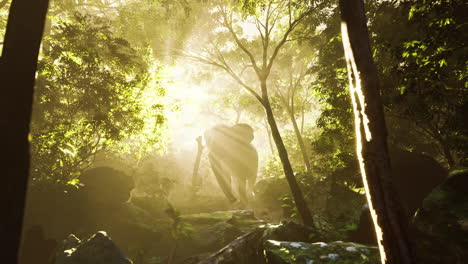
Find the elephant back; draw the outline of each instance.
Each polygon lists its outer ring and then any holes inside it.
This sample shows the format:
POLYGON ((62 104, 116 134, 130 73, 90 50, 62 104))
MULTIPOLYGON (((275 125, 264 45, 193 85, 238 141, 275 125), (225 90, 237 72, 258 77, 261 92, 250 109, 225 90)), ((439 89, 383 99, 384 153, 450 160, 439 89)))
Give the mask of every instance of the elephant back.
POLYGON ((205 142, 210 152, 214 153, 225 156, 224 155, 228 156, 233 153, 247 151, 253 148, 255 152, 255 150, 250 143, 254 140, 253 128, 246 124, 237 124, 231 127, 223 125, 218 125, 211 128, 204 132, 204 136, 205 142))
POLYGON ((236 140, 246 144, 250 144, 254 138, 254 132, 253 128, 249 125, 245 124, 237 124, 231 127, 231 136, 236 140))

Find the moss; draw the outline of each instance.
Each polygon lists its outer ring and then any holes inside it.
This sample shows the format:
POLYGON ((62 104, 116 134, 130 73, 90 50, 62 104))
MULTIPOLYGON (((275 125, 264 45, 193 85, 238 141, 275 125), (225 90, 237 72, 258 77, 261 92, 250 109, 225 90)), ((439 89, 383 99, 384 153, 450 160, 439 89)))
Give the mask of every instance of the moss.
POLYGON ((413 236, 418 242, 415 246, 415 251, 419 262, 424 263, 464 263, 467 257, 465 248, 468 241, 468 229, 465 224, 468 218, 468 200, 466 194, 468 191, 468 174, 466 169, 451 172, 449 177, 439 186, 433 190, 429 196, 424 201, 423 206, 418 212, 412 222, 412 228, 413 236), (430 258, 426 253, 431 251, 430 258))
POLYGON ((267 240, 265 243, 265 254, 269 261, 270 262, 276 264, 324 264, 328 263, 341 264, 370 264, 379 263, 378 251, 376 247, 370 247, 353 243, 336 241, 338 242, 325 243, 321 242, 315 243, 287 242, 271 240, 267 240))
POLYGON ((431 193, 423 202, 423 207, 426 208, 441 207, 447 198, 446 192, 439 187, 436 187, 431 193))

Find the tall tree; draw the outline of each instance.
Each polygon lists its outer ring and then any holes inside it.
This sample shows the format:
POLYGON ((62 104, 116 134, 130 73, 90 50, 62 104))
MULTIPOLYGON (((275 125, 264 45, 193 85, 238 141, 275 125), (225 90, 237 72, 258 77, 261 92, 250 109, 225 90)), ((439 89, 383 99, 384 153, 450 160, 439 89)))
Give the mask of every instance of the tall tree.
POLYGON ((372 56, 364 9, 364 4, 362 0, 340 0, 342 38, 347 65, 350 93, 353 106, 357 147, 357 154, 369 206, 377 234, 382 263, 398 264, 407 264, 414 263, 406 230, 407 223, 391 182, 391 169, 387 143, 387 134, 382 104, 379 92, 379 83, 376 69, 372 56))
POLYGON ((3 246, 4 253, 1 260, 5 263, 17 263, 18 251, 20 244, 30 159, 29 152, 29 127, 31 116, 33 93, 38 56, 49 0, 37 0, 33 1, 23 0, 13 0, 11 4, 0 65, 0 75, 2 87, 2 95, 0 99, 0 122, 2 158, 0 160, 0 166, 3 172, 3 189, 0 193, 1 208, 2 214, 0 225, 1 236, 0 241, 3 246))
POLYGON ((233 63, 229 59, 235 58, 239 60, 239 53, 233 54, 229 43, 220 44, 212 41, 210 47, 205 49, 202 54, 206 56, 191 56, 197 60, 222 69, 258 100, 264 108, 273 139, 276 145, 286 178, 300 216, 304 224, 313 225, 313 219, 302 192, 294 174, 285 145, 282 138, 275 118, 270 100, 269 89, 269 78, 273 67, 284 45, 291 40, 290 35, 303 20, 315 10, 315 6, 310 4, 297 5, 292 1, 279 1, 272 0, 266 1, 248 16, 252 20, 246 21, 255 27, 257 41, 253 41, 239 32, 239 26, 242 22, 242 17, 231 5, 218 5, 215 14, 218 25, 222 27, 231 43, 241 52, 242 56, 240 69, 233 63), (247 79, 245 70, 251 70, 253 78, 247 79), (249 82, 259 82, 259 87, 251 86, 249 82))
POLYGON ((294 133, 301 152, 304 164, 307 171, 310 171, 311 167, 309 159, 309 152, 303 137, 303 131, 305 115, 305 108, 310 106, 310 102, 313 98, 310 92, 310 87, 306 84, 311 82, 312 76, 308 71, 308 66, 312 60, 310 55, 306 51, 298 49, 297 47, 291 47, 282 58, 278 60, 278 64, 281 63, 279 69, 274 73, 272 77, 277 94, 284 109, 293 127, 294 133), (297 120, 299 116, 301 119, 301 125, 300 128, 297 120))

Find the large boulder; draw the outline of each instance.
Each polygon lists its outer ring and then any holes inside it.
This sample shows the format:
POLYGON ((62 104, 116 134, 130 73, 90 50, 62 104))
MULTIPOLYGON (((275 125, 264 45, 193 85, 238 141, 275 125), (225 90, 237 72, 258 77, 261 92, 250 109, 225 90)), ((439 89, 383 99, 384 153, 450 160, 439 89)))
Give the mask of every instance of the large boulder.
POLYGON ((468 252, 467 248, 468 242, 468 169, 453 171, 448 178, 439 186, 432 191, 428 197, 424 200, 422 208, 417 212, 411 224, 412 232, 414 237, 416 250, 420 263, 437 264, 443 264, 447 263, 456 264, 460 264, 465 263, 468 258, 468 252), (426 253, 431 251, 431 255, 426 253))
POLYGON ((265 264, 323 264, 331 263, 338 264, 376 264, 380 263, 378 250, 377 247, 371 247, 349 242, 342 242, 340 241, 328 243, 321 242, 309 243, 293 241, 280 241, 267 238, 278 226, 272 225, 266 225, 261 227, 254 229, 233 241, 223 248, 204 259, 198 262, 192 261, 182 262, 185 264, 265 264))
POLYGON ((85 241, 81 241, 73 235, 70 235, 59 248, 56 254, 55 264, 104 264, 102 263, 111 264, 132 264, 132 261, 125 256, 119 248, 115 245, 111 239, 105 232, 101 231, 93 235, 92 237, 85 241))
POLYGON ((266 223, 254 217, 253 211, 243 210, 236 210, 232 211, 219 211, 211 213, 205 213, 186 215, 181 216, 181 225, 190 226, 193 230, 188 237, 180 240, 178 244, 180 249, 176 255, 176 259, 185 259, 188 257, 211 252, 215 252, 225 246, 238 237, 255 228, 266 223))
POLYGON ((171 249, 169 244, 162 242, 165 238, 170 237, 170 233, 172 222, 169 218, 156 218, 146 211, 130 203, 126 203, 121 206, 112 210, 105 210, 105 214, 94 220, 93 224, 88 224, 82 236, 93 234, 101 230, 106 230, 108 234, 112 236, 113 241, 126 255, 132 259, 137 259, 141 252, 150 253, 154 255, 161 255, 166 253, 171 249))
POLYGON ((52 257, 55 249, 57 245, 57 241, 53 239, 45 237, 42 227, 36 225, 28 229, 24 232, 21 246, 19 254, 19 263, 22 264, 49 264, 52 257))
POLYGON ((113 208, 121 206, 124 203, 129 200, 131 191, 135 187, 133 178, 118 170, 108 167, 97 167, 85 171, 80 177, 80 181, 83 185, 82 190, 89 201, 92 205, 98 208, 113 208))
POLYGON ((122 211, 126 204, 134 185, 133 178, 117 170, 107 167, 98 167, 85 171, 80 177, 80 181, 81 185, 77 189, 76 186, 61 184, 54 181, 46 181, 33 184, 29 187, 28 192, 24 221, 25 230, 37 225, 42 227, 46 237, 54 238, 59 241, 71 233, 89 234, 98 231, 95 228, 100 225, 103 229, 101 223, 109 219, 110 215, 121 218, 117 213, 122 211))
POLYGON ((379 253, 377 248, 362 245, 349 242, 343 242, 339 241, 328 243, 320 242, 314 243, 290 242, 271 240, 264 241, 264 247, 266 259, 266 263, 273 264, 326 264, 330 263, 337 264, 376 264, 380 263, 379 253))
POLYGON ((83 224, 83 216, 87 214, 87 206, 83 199, 79 189, 69 185, 63 185, 45 181, 44 186, 33 185, 29 186, 28 190, 24 221, 24 229, 27 230, 37 226, 41 226, 45 237, 54 239, 61 242, 68 234, 80 232, 81 227, 83 224))
POLYGON ((317 231, 312 228, 291 222, 283 222, 279 224, 266 224, 253 229, 241 236, 237 238, 221 249, 211 255, 188 259, 184 264, 194 263, 205 264, 248 264, 285 263, 329 263, 327 259, 328 254, 336 254, 340 253, 341 259, 349 262, 336 262, 339 263, 374 263, 364 261, 374 258, 375 248, 351 243, 336 242, 329 245, 322 242, 318 243, 322 238, 317 231), (329 246, 327 249, 317 250, 315 245, 329 246), (305 249, 310 254, 308 255, 304 252, 298 252, 305 249), (322 255, 316 256, 318 253, 326 255, 322 255), (199 260, 204 259, 200 262, 194 262, 199 260))
POLYGON ((403 207, 409 217, 412 217, 418 208, 420 208, 424 199, 436 186, 440 184, 446 179, 448 174, 447 170, 432 158, 426 155, 414 152, 411 152, 397 148, 390 148, 390 155, 392 166, 392 179, 398 194, 402 202, 403 207))
MULTIPOLYGON (((390 148, 390 155, 392 166, 392 180, 397 193, 400 199, 402 206, 409 220, 413 216, 417 209, 421 207, 424 199, 436 186, 443 182, 447 175, 447 171, 431 157, 422 154, 411 152, 396 148, 390 148)), ((364 205, 361 212, 358 228, 350 233, 350 240, 354 242, 365 244, 376 244, 376 240, 374 228, 368 206, 364 205)))
POLYGON ((264 232, 263 239, 264 240, 294 241, 307 242, 312 242, 321 241, 325 238, 316 229, 293 222, 288 221, 284 221, 277 225, 269 224, 265 226, 266 228, 264 232))

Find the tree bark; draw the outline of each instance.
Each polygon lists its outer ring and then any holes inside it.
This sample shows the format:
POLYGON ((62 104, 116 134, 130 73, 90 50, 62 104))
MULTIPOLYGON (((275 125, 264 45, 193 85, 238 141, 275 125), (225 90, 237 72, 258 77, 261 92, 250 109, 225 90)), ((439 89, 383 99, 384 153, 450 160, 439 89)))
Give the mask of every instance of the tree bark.
POLYGON ((302 220, 304 225, 313 226, 313 219, 309 209, 307 205, 302 192, 299 185, 296 180, 292 167, 290 163, 287 151, 276 123, 268 96, 267 91, 266 80, 262 80, 261 83, 263 105, 265 109, 267 117, 268 122, 270 126, 272 135, 275 143, 277 147, 278 153, 283 166, 284 173, 290 188, 294 201, 302 220))
POLYGON ((309 173, 310 169, 310 163, 306 148, 301 132, 299 129, 296 119, 293 113, 290 112, 290 117, 294 130, 296 136, 301 152, 304 162, 306 169, 309 173))
POLYGON ((382 104, 379 92, 379 85, 377 71, 373 61, 364 9, 364 4, 362 0, 339 0, 341 12, 342 26, 342 36, 348 70, 348 76, 350 83, 350 93, 354 110, 357 147, 357 153, 368 202, 375 227, 380 250, 382 263, 399 264, 407 264, 414 263, 407 234, 407 222, 391 182, 391 169, 387 143, 387 134, 382 104))
POLYGON ((276 154, 273 146, 272 138, 268 122, 268 120, 265 120, 264 126, 265 126, 268 138, 268 140, 272 156, 276 156, 274 155, 276 154))
POLYGON ((0 242, 4 253, 2 257, 2 263, 17 263, 18 253, 21 240, 21 235, 30 161, 28 137, 32 106, 33 94, 39 49, 49 0, 14 0, 11 2, 2 55, 0 62, 1 93, 0 100, 0 122, 2 158, 0 160, 0 168, 2 168, 2 182, 3 186, 0 196, 2 217, 0 221, 0 242))
POLYGON ((299 128, 295 115, 294 102, 294 92, 292 95, 289 100, 283 96, 281 92, 280 94, 280 98, 285 108, 293 126, 294 131, 303 159, 307 172, 310 172, 310 164, 309 159, 305 145, 303 139, 301 131, 299 128), (290 100, 290 103, 287 102, 290 100))

